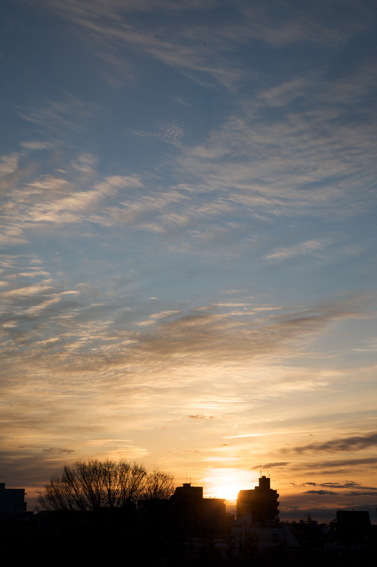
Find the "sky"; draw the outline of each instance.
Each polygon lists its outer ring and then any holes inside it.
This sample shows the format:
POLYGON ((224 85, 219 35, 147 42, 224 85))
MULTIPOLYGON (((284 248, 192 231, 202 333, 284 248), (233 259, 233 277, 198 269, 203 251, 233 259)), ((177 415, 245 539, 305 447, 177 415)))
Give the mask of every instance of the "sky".
POLYGON ((0 479, 8 487, 26 487, 29 510, 48 479, 77 459, 126 459, 173 473, 177 482, 204 486, 205 494, 235 500, 238 490, 254 488, 261 471, 278 491, 282 518, 300 518, 310 510, 314 519, 333 518, 336 508, 365 509, 377 521, 376 293, 377 6, 373 0, 260 1, 248 0, 3 0, 0 10, 1 125, 0 130, 0 285, 1 324, 0 433, 0 479))

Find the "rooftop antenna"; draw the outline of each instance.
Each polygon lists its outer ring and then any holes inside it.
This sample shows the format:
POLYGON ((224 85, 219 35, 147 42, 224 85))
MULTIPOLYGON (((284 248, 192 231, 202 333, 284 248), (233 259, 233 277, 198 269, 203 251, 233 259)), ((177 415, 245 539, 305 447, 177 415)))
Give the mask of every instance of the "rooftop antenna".
POLYGON ((262 471, 261 462, 260 465, 260 477, 262 477, 262 471))

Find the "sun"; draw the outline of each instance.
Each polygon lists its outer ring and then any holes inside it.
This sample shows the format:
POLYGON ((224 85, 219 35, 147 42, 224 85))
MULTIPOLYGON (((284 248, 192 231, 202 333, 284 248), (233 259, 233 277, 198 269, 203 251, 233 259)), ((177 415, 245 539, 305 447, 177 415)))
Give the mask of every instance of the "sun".
POLYGON ((239 491, 243 489, 251 489, 254 485, 252 477, 255 476, 250 471, 239 469, 226 468, 220 469, 211 469, 207 471, 207 475, 202 479, 205 489, 206 496, 225 499, 230 502, 235 502, 237 499, 239 491))
POLYGON ((232 484, 226 484, 216 489, 216 493, 214 496, 217 498, 222 498, 227 500, 228 501, 236 501, 237 499, 238 493, 241 489, 238 485, 232 484))

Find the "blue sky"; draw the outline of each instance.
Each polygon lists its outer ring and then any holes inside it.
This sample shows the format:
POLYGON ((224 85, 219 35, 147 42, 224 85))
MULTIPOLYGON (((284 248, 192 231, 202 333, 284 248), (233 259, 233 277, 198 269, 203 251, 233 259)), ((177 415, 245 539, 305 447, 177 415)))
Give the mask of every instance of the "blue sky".
POLYGON ((337 1, 299 2, 208 1, 40 0, 30 2, 4 1, 1 10, 2 125, 0 131, 0 272, 2 368, 1 377, 1 475, 8 485, 27 486, 31 499, 64 463, 80 458, 130 458, 174 472, 178 483, 189 477, 214 496, 253 486, 262 464, 281 495, 282 508, 294 512, 356 505, 376 508, 377 492, 371 471, 376 462, 376 163, 376 7, 374 2, 337 1))

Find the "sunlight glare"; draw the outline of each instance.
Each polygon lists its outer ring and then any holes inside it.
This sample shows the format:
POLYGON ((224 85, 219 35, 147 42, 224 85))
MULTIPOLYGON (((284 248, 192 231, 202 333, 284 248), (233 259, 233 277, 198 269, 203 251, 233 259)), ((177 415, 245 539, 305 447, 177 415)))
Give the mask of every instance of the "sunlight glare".
POLYGON ((206 497, 224 498, 228 501, 235 502, 237 498, 239 490, 254 488, 257 483, 257 474, 253 471, 241 469, 226 468, 208 469, 207 474, 202 480, 206 497))

